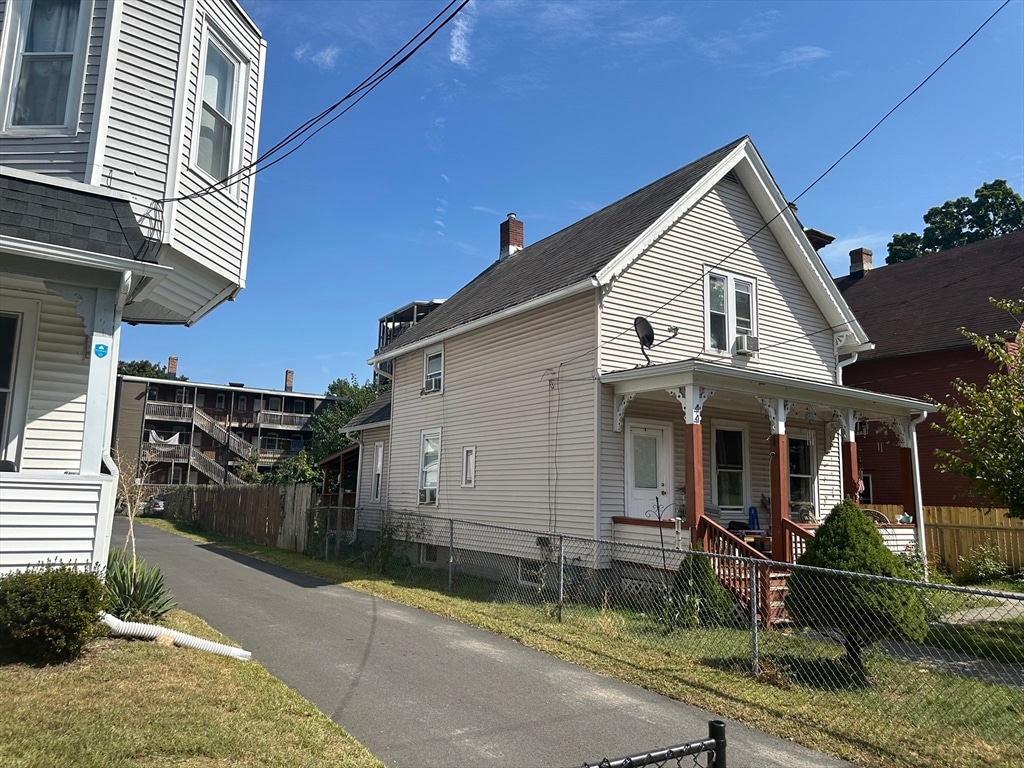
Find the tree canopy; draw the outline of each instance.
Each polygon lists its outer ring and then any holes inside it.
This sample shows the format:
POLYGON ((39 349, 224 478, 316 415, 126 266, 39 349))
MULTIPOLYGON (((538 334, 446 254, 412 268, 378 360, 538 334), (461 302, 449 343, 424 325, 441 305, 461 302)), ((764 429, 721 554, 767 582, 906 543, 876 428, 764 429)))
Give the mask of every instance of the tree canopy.
POLYGON ((118 361, 118 374, 149 378, 168 379, 182 381, 188 381, 187 377, 179 375, 172 376, 169 373, 166 366, 146 360, 135 360, 131 361, 118 361))
POLYGON ((996 364, 997 370, 989 376, 984 386, 977 386, 957 378, 952 384, 954 392, 938 405, 945 422, 933 423, 933 429, 957 439, 959 446, 951 451, 937 450, 937 470, 963 475, 968 479, 973 500, 984 508, 1006 507, 1011 517, 1024 518, 1024 341, 1020 319, 1024 314, 1024 300, 993 300, 992 304, 1008 311, 1013 328, 1004 335, 981 336, 963 328, 959 329, 977 348, 996 364), (1016 344, 1011 341, 1016 331, 1016 344))
POLYGON ((326 394, 336 396, 340 399, 334 403, 325 405, 314 418, 311 425, 313 434, 310 449, 310 458, 314 464, 346 447, 353 442, 352 438, 341 433, 340 429, 388 389, 388 384, 377 384, 370 380, 360 384, 354 373, 348 379, 338 378, 327 387, 326 394))
POLYGON ((937 252, 1006 234, 1024 227, 1024 200, 1002 178, 984 184, 977 189, 973 200, 964 196, 929 209, 922 217, 926 225, 921 235, 914 233, 895 234, 888 246, 887 264, 905 261, 925 254, 937 252))

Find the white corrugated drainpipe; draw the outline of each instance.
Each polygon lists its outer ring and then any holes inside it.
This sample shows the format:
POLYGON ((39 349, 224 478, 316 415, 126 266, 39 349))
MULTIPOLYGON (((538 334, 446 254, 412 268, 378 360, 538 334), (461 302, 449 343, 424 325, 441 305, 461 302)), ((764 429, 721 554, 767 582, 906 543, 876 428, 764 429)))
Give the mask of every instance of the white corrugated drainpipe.
POLYGON ((242 660, 251 660, 251 653, 240 648, 230 646, 196 637, 179 631, 153 625, 135 622, 126 622, 104 612, 100 612, 100 620, 112 630, 113 634, 148 639, 154 639, 161 635, 169 636, 178 646, 205 651, 242 660))

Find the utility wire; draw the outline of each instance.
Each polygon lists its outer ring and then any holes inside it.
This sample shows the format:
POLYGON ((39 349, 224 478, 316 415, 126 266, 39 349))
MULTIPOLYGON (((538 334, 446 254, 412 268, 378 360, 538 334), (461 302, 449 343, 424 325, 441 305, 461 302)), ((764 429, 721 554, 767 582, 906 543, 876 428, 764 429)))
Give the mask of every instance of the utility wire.
MULTIPOLYGON (((820 182, 871 135, 895 112, 927 83, 953 58, 977 36, 1012 0, 1005 1, 989 16, 955 49, 914 88, 895 105, 832 164, 793 199, 793 203, 799 200, 820 182)), ((685 286, 650 312, 648 316, 654 316, 696 285, 701 284, 710 272, 724 263, 761 233, 788 208, 783 208, 770 218, 752 234, 715 263, 706 271, 702 271, 700 276, 685 286)), ((625 328, 594 347, 565 362, 570 363, 617 340, 628 332, 630 328, 625 328)), ((770 345, 773 348, 814 334, 804 334, 770 345)), ((821 333, 833 328, 824 328, 821 333)))
POLYGON ((460 13, 471 0, 463 0, 454 11, 417 43, 415 42, 435 25, 459 0, 453 0, 370 75, 338 101, 293 130, 286 136, 252 162, 220 180, 190 194, 154 201, 159 203, 192 200, 211 194, 237 184, 274 165, 294 153, 310 139, 350 110, 406 62, 460 13), (300 142, 282 155, 269 162, 270 158, 300 138, 300 142), (322 122, 346 102, 356 98, 353 102, 329 120, 322 122))

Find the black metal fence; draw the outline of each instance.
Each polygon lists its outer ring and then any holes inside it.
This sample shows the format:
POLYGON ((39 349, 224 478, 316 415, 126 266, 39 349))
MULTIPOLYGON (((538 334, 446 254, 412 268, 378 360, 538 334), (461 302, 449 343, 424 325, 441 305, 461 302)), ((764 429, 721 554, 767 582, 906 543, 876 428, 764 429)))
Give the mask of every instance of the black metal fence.
POLYGON ((725 723, 720 720, 710 720, 708 724, 708 738, 615 759, 606 758, 594 763, 584 763, 582 768, 642 768, 648 766, 659 768, 682 768, 692 766, 699 768, 727 768, 725 723))

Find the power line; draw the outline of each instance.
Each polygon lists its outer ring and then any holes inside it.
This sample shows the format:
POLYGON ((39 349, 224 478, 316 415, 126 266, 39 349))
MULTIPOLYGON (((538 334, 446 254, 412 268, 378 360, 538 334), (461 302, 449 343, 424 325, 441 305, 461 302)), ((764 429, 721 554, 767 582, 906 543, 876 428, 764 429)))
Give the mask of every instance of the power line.
MULTIPOLYGON (((894 113, 936 75, 940 70, 978 35, 1012 0, 1005 1, 991 14, 955 49, 915 87, 895 105, 832 164, 793 199, 793 203, 799 200, 820 182, 871 135, 894 113)), ((701 284, 710 272, 723 264, 766 229, 787 209, 783 207, 753 233, 714 264, 706 271, 702 271, 700 276, 685 286, 651 311, 647 316, 654 316, 679 298, 697 284, 701 284)), ((630 328, 625 328, 594 347, 565 362, 570 363, 620 338, 628 332, 630 328)), ((769 346, 776 347, 815 334, 803 334, 769 346)), ((814 333, 829 331, 834 329, 830 327, 814 333)))
POLYGON ((417 43, 416 41, 435 25, 459 0, 451 0, 442 10, 373 72, 342 98, 318 114, 303 123, 249 164, 220 180, 190 194, 154 201, 160 203, 193 200, 227 188, 247 179, 285 159, 302 147, 307 141, 334 122, 351 109, 395 72, 459 14, 471 0, 463 0, 454 11, 417 43), (282 155, 267 163, 271 157, 301 138, 300 142, 282 155), (354 98, 353 102, 329 120, 322 122, 346 102, 354 98))

